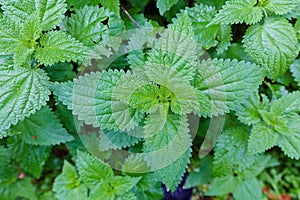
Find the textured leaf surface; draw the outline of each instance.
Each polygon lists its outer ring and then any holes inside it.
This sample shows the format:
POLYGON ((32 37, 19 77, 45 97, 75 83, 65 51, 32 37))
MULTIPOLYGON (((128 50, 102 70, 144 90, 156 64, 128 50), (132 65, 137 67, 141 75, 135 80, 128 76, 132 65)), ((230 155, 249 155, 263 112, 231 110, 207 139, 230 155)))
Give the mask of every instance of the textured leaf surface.
POLYGON ((62 126, 59 121, 54 114, 48 107, 44 107, 33 115, 21 121, 15 126, 13 126, 12 130, 21 133, 19 136, 23 141, 29 144, 40 145, 54 145, 70 141, 74 138, 67 133, 67 132, 62 126))
POLYGON ((271 106, 270 111, 274 114, 278 116, 286 113, 297 112, 299 112, 300 110, 300 92, 298 91, 296 92, 290 93, 287 95, 273 102, 271 106))
POLYGON ((12 0, 8 1, 1 1, 1 5, 2 5, 1 9, 3 10, 5 15, 9 17, 17 19, 21 21, 25 21, 31 14, 35 12, 36 9, 35 4, 35 0, 12 0))
POLYGON ((41 25, 42 30, 50 30, 59 24, 63 18, 66 11, 66 7, 65 0, 28 0, 30 1, 22 0, 14 0, 10 1, 3 1, 0 3, 4 6, 2 8, 7 16, 17 19, 21 21, 25 21, 30 15, 36 14, 38 17, 38 21, 41 25))
POLYGON ((300 60, 298 59, 297 58, 293 64, 291 64, 290 69, 294 78, 298 85, 299 87, 300 85, 300 60))
POLYGON ((82 151, 77 151, 76 163, 79 173, 81 179, 87 186, 92 188, 99 183, 104 182, 102 181, 108 180, 113 176, 113 172, 111 168, 95 157, 87 153, 81 152, 82 151))
POLYGON ((218 23, 224 24, 228 24, 241 23, 245 22, 247 24, 254 24, 258 22, 262 19, 263 15, 262 9, 259 7, 255 6, 257 2, 256 0, 229 0, 231 1, 226 1, 226 3, 216 15, 211 24, 220 24, 218 23))
POLYGON ((262 110, 267 109, 268 105, 268 100, 266 96, 262 95, 262 101, 260 101, 260 97, 257 93, 253 93, 251 96, 241 102, 241 104, 237 105, 235 109, 236 113, 237 116, 240 121, 248 125, 254 124, 260 121, 261 120, 261 116, 259 112, 259 110, 262 110))
POLYGON ((135 194, 129 191, 137 182, 140 179, 138 178, 125 177, 117 176, 115 177, 114 177, 110 180, 100 185, 93 190, 91 192, 90 199, 92 200, 101 199, 112 200, 116 199, 125 200, 136 200, 135 194))
POLYGON ((53 186, 53 190, 56 194, 55 193, 56 198, 60 200, 67 199, 71 199, 78 200, 87 199, 87 193, 88 191, 86 187, 82 184, 81 184, 76 171, 74 167, 67 161, 65 161, 64 164, 62 172, 63 173, 58 176, 57 176, 54 182, 53 186))
POLYGON ((115 15, 119 16, 120 14, 120 1, 118 0, 99 0, 101 4, 103 7, 108 9, 114 12, 115 14, 115 15))
POLYGON ((270 77, 275 78, 279 76, 284 74, 289 67, 294 61, 299 52, 298 47, 298 43, 295 31, 290 23, 284 19, 280 18, 272 17, 268 17, 262 25, 258 24, 254 25, 247 29, 243 42, 246 50, 257 63, 262 64, 266 68, 268 72, 270 77))
POLYGON ((34 70, 24 68, 8 66, 1 66, 0 69, 0 117, 0 131, 7 130, 11 125, 15 125, 18 121, 22 120, 27 117, 34 113, 47 103, 49 99, 50 92, 48 88, 48 78, 43 70, 39 69, 34 71, 34 70))
POLYGON ((18 162, 20 163, 21 168, 35 176, 38 179, 41 175, 42 170, 45 163, 49 156, 51 148, 47 146, 38 146, 30 145, 25 143, 20 140, 16 140, 15 138, 10 138, 9 143, 9 149, 11 153, 13 158, 18 162))
POLYGON ((265 6, 264 4, 264 8, 270 11, 275 13, 276 14, 281 15, 285 14, 289 12, 293 9, 296 8, 299 3, 299 1, 297 0, 271 0, 266 2, 268 3, 265 6))
POLYGON ((119 71, 115 70, 115 71, 110 70, 102 73, 101 77, 97 84, 97 90, 95 96, 97 102, 96 107, 96 112, 97 118, 100 124, 101 124, 101 128, 110 130, 114 129, 123 131, 128 130, 128 131, 134 129, 138 124, 142 117, 139 112, 131 108, 126 104, 115 98, 113 94, 116 87, 121 77, 125 74, 124 71, 119 71))
POLYGON ((81 76, 77 79, 74 80, 74 84, 72 92, 72 105, 73 113, 74 115, 78 115, 78 119, 83 121, 87 124, 91 124, 95 127, 99 127, 100 125, 97 118, 96 112, 96 108, 97 100, 95 97, 96 94, 97 84, 101 76, 101 72, 95 72, 97 73, 92 72, 92 73, 81 76))
POLYGON ((242 171, 253 164, 256 158, 255 156, 251 155, 247 152, 247 148, 248 134, 244 127, 233 127, 224 131, 219 138, 216 146, 215 147, 215 153, 213 165, 213 175, 218 177, 222 176, 226 176, 230 174, 233 175, 233 170, 237 170, 242 171))
POLYGON ((264 152, 269 149, 276 145, 279 138, 279 137, 278 133, 270 128, 268 128, 265 124, 261 123, 257 123, 259 124, 256 124, 252 127, 251 134, 249 138, 248 147, 249 147, 248 150, 251 154, 260 153, 264 152))
POLYGON ((206 95, 211 100, 212 112, 213 115, 217 115, 222 114, 226 112, 230 109, 234 109, 238 103, 239 103, 253 92, 257 90, 263 79, 264 74, 261 69, 257 65, 249 63, 243 61, 239 62, 236 60, 224 60, 220 59, 220 60, 215 59, 213 60, 208 60, 204 61, 199 65, 197 67, 197 74, 194 81, 194 86, 206 95))
POLYGON ((41 37, 40 42, 41 46, 36 49, 36 51, 35 55, 39 62, 46 65, 52 65, 58 62, 73 61, 82 61, 87 55, 88 51, 83 45, 83 44, 73 38, 65 33, 60 31, 52 31, 45 34, 41 37))
POLYGON ((142 112, 152 112, 156 110, 158 106, 159 102, 158 101, 158 87, 155 85, 141 80, 135 75, 130 73, 126 73, 118 82, 116 87, 113 92, 113 97, 117 99, 118 99, 124 103, 134 107, 135 108, 142 112))
POLYGON ((103 151, 111 149, 119 149, 128 147, 132 146, 141 140, 140 139, 131 135, 131 133, 109 130, 111 131, 104 130, 101 132, 100 139, 100 143, 98 148, 102 150, 100 151, 103 151))
POLYGON ((198 4, 194 6, 194 7, 186 9, 188 15, 192 24, 193 30, 195 34, 196 41, 202 46, 206 49, 208 49, 217 45, 218 45, 218 47, 217 51, 220 53, 227 49, 230 44, 231 38, 232 40, 231 30, 230 26, 223 24, 215 24, 207 26, 213 19, 216 13, 216 9, 214 7, 205 5, 203 4, 198 4))
POLYGON ((197 63, 198 56, 204 53, 197 48, 197 44, 194 38, 194 35, 192 25, 187 14, 181 14, 165 31, 161 36, 150 53, 149 52, 148 60, 147 64, 145 68, 155 68, 156 64, 168 68, 176 69, 180 73, 182 77, 188 80, 192 80, 195 73, 195 67, 197 63))
POLYGON ((174 69, 170 67, 162 65, 155 65, 151 67, 147 67, 146 74, 150 80, 151 80, 170 91, 171 95, 170 97, 171 103, 171 107, 173 112, 182 114, 189 113, 193 112, 198 113, 199 109, 199 105, 196 93, 196 91, 185 78, 182 77, 181 73, 174 69))
POLYGON ((157 6, 159 10, 160 15, 163 15, 165 12, 170 10, 172 6, 175 6, 173 5, 177 4, 178 0, 157 0, 157 6))
POLYGON ((70 82, 58 83, 57 82, 52 85, 53 93, 57 96, 59 101, 63 103, 62 104, 66 105, 68 109, 72 109, 73 108, 72 97, 73 90, 74 84, 74 82, 68 81, 70 82))
POLYGON ((290 121, 289 127, 290 131, 289 133, 281 133, 278 141, 278 145, 283 151, 287 156, 293 159, 300 159, 300 145, 299 147, 300 139, 300 129, 299 124, 300 126, 300 119, 298 115, 297 117, 290 121))
POLYGON ((101 22, 108 18, 109 14, 110 14, 108 10, 106 10, 102 7, 103 8, 100 8, 96 6, 85 6, 79 10, 75 10, 75 14, 72 14, 70 18, 69 17, 67 21, 66 32, 81 42, 86 46, 92 46, 96 44, 94 42, 98 43, 99 42, 101 38, 101 34, 107 29, 101 22))
POLYGON ((166 186, 168 190, 175 190, 177 186, 181 180, 184 173, 189 163, 189 158, 191 155, 191 151, 190 147, 192 142, 188 133, 189 131, 186 117, 176 115, 172 114, 168 114, 167 120, 162 130, 155 135, 151 137, 146 139, 143 146, 143 151, 147 153, 146 157, 146 161, 150 167, 154 169, 159 169, 155 173, 157 178, 163 182, 166 186))
POLYGON ((0 22, 1 26, 0 31, 0 47, 3 53, 10 54, 14 54, 14 63, 19 66, 23 64, 34 51, 35 40, 39 37, 40 32, 41 32, 38 26, 34 21, 37 19, 33 18, 29 18, 23 26, 18 22, 15 21, 8 18, 4 18, 0 18, 0 22))
POLYGON ((206 194, 206 195, 210 196, 221 195, 227 194, 236 190, 236 189, 242 182, 241 180, 236 177, 228 175, 229 176, 226 176, 218 177, 213 180, 210 188, 206 194))
POLYGON ((65 0, 40 0, 36 1, 36 7, 38 15, 40 19, 42 30, 50 30, 59 25, 59 24, 64 17, 64 13, 66 12, 66 7, 65 0))
POLYGON ((261 186, 257 179, 253 178, 245 181, 243 181, 243 183, 238 185, 238 186, 233 193, 234 198, 237 200, 249 200, 258 199, 262 199, 262 195, 261 186))
POLYGON ((285 16, 285 17, 289 19, 294 18, 299 18, 300 16, 300 2, 298 2, 297 6, 293 9, 288 12, 285 16))

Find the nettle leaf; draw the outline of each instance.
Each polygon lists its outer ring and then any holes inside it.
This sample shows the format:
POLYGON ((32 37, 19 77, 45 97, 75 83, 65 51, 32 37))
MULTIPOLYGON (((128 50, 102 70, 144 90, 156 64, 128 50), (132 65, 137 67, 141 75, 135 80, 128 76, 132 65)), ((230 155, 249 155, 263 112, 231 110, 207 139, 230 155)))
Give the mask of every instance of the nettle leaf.
POLYGON ((291 24, 286 20, 282 18, 273 17, 269 17, 265 19, 264 24, 257 24, 250 27, 247 30, 243 40, 244 46, 246 50, 256 62, 263 65, 267 69, 269 77, 275 78, 285 73, 289 67, 294 61, 299 52, 298 47, 298 41, 296 37, 296 33, 291 24))
POLYGON ((293 76, 299 87, 300 87, 300 60, 298 59, 297 58, 293 64, 292 63, 290 67, 290 71, 291 71, 293 76))
POLYGON ((278 145, 283 151, 287 156, 293 159, 300 159, 300 145, 299 147, 300 139, 300 130, 299 123, 300 125, 300 120, 299 116, 296 116, 294 119, 290 120, 289 127, 290 132, 284 132, 280 134, 278 141, 278 145))
POLYGON ((34 0, 12 0, 8 1, 1 1, 1 5, 2 5, 1 9, 3 10, 4 15, 8 16, 8 17, 16 19, 22 21, 26 21, 30 15, 36 11, 36 9, 35 5, 36 1, 34 0))
POLYGON ((101 1, 102 0, 66 0, 67 6, 68 4, 68 9, 72 11, 75 9, 79 9, 85 6, 86 5, 91 6, 89 5, 95 6, 99 5, 101 1))
POLYGON ((230 24, 241 23, 245 22, 247 24, 254 24, 258 22, 262 19, 263 15, 263 11, 261 7, 257 6, 256 7, 257 1, 258 0, 228 0, 230 1, 226 1, 226 4, 222 6, 221 10, 217 13, 215 17, 211 22, 210 24, 230 24))
POLYGON ((105 182, 103 183, 94 188, 91 192, 90 199, 103 199, 112 200, 116 199, 125 200, 136 200, 135 194, 129 191, 130 190, 136 185, 140 178, 134 178, 126 176, 116 176, 105 182))
POLYGON ((249 125, 254 124, 260 121, 261 121, 261 116, 259 111, 267 109, 268 107, 269 100, 268 99, 265 95, 261 95, 262 97, 262 102, 260 99, 260 95, 259 97, 258 93, 254 93, 251 95, 246 99, 242 101, 241 100, 241 104, 237 105, 235 109, 238 119, 245 124, 249 125))
POLYGON ((207 26, 212 20, 214 17, 216 13, 216 9, 214 7, 205 5, 203 4, 198 4, 191 8, 187 8, 186 11, 192 24, 193 30, 195 34, 196 41, 202 46, 206 49, 208 49, 212 47, 217 46, 217 50, 219 54, 226 50, 230 44, 231 39, 232 41, 231 27, 227 25, 223 24, 215 24, 207 26))
POLYGON ((109 179, 113 177, 113 172, 111 168, 95 157, 87 153, 79 151, 77 151, 76 161, 76 165, 79 172, 80 178, 87 186, 92 188, 96 185, 100 183, 102 183, 109 179))
POLYGON ((59 121, 51 110, 47 107, 43 107, 42 109, 38 111, 34 114, 20 122, 16 125, 12 127, 12 131, 22 133, 17 136, 25 142, 29 144, 40 145, 54 145, 67 142, 73 140, 73 136, 69 135, 67 131, 63 128, 59 121))
POLYGON ((234 198, 237 200, 249 200, 258 199, 262 199, 262 197, 261 186, 259 182, 256 178, 251 178, 253 179, 248 179, 239 184, 233 193, 234 198))
POLYGON ((55 82, 57 83, 52 84, 52 87, 51 85, 54 94, 62 104, 66 105, 69 110, 71 110, 73 107, 72 97, 73 93, 74 82, 68 81, 70 82, 59 83, 55 82))
POLYGON ((130 132, 129 133, 125 132, 109 130, 110 131, 104 130, 100 133, 99 139, 100 137, 99 149, 101 149, 101 151, 105 151, 111 149, 119 149, 129 147, 134 145, 140 141, 140 138, 132 136, 130 132))
POLYGON ((101 4, 103 7, 112 11, 116 14, 115 15, 119 16, 120 14, 120 0, 109 0, 111 1, 103 0, 99 0, 101 4))
POLYGON ((233 175, 233 171, 237 170, 239 171, 243 171, 254 163, 257 157, 248 153, 248 146, 247 148, 248 136, 247 129, 244 127, 233 127, 224 131, 218 139, 218 141, 215 147, 215 153, 213 165, 213 176, 222 176, 233 175))
POLYGON ((119 99, 120 101, 133 107, 137 109, 141 112, 148 112, 152 113, 153 112, 157 109, 159 104, 158 99, 158 88, 156 85, 140 80, 135 74, 127 73, 121 77, 117 84, 117 86, 113 91, 113 98, 119 99))
POLYGON ((299 112, 300 110, 300 92, 298 91, 296 92, 290 93, 287 95, 273 102, 270 108, 271 113, 277 116, 287 113, 295 112, 299 112))
POLYGON ((163 15, 165 12, 170 10, 172 6, 176 5, 178 1, 179 0, 157 0, 157 7, 159 10, 160 15, 163 15))
POLYGON ((40 19, 42 30, 50 30, 52 29, 59 24, 64 17, 64 13, 66 12, 66 7, 65 0, 38 0, 36 4, 36 7, 38 15, 40 19))
POLYGON ((34 18, 28 18, 25 24, 21 24, 15 21, 8 18, 0 18, 0 22, 1 26, 0 31, 0 47, 3 53, 10 54, 14 54, 14 61, 15 65, 21 66, 29 57, 33 53, 35 44, 35 40, 38 38, 41 31, 38 24, 37 25, 34 18))
POLYGON ((142 112, 152 112, 158 108, 159 101, 158 100, 159 90, 157 86, 153 84, 146 84, 141 86, 136 90, 135 90, 131 97, 130 101, 130 105, 131 105, 137 109, 142 112))
POLYGON ((271 11, 269 12, 274 12, 275 14, 280 15, 286 14, 292 10, 292 9, 296 8, 299 3, 299 0, 269 0, 271 1, 266 1, 266 3, 263 7, 267 10, 271 11))
POLYGON ((43 70, 39 69, 35 70, 18 67, 6 66, 0 66, 0 116, 1 114, 0 122, 0 131, 4 131, 10 128, 11 125, 15 125, 26 117, 28 117, 33 114, 43 106, 44 106, 49 99, 50 92, 48 88, 49 79, 43 70))
POLYGON ((228 60, 219 59, 209 60, 202 61, 197 67, 197 74, 194 81, 194 86, 203 93, 210 99, 211 103, 212 111, 212 115, 218 115, 223 114, 227 112, 231 109, 235 109, 238 104, 246 97, 253 92, 257 90, 262 81, 264 77, 264 73, 259 66, 243 61, 239 62, 236 60, 228 60))
POLYGON ((251 134, 249 138, 248 147, 249 145, 248 152, 252 154, 260 153, 264 152, 269 149, 276 145, 279 138, 279 134, 275 131, 263 123, 257 123, 252 127, 251 134))
POLYGON ((45 164, 50 154, 51 147, 47 146, 36 146, 27 144, 24 142, 18 139, 10 137, 9 140, 9 149, 13 158, 18 162, 20 163, 21 168, 35 176, 36 178, 40 178, 43 167, 45 164))
POLYGON ((126 104, 129 104, 131 99, 134 92, 146 83, 145 81, 139 79, 136 75, 131 73, 132 72, 127 72, 127 73, 122 75, 118 81, 116 87, 112 92, 112 97, 118 99, 122 102, 126 104))
POLYGON ((300 17, 300 8, 299 10, 300 6, 300 2, 298 2, 297 6, 291 10, 285 15, 284 16, 289 19, 294 18, 295 18, 295 19, 300 17))
POLYGON ((236 177, 228 175, 228 176, 217 177, 213 179, 213 180, 209 189, 209 190, 204 194, 210 196, 215 196, 224 195, 232 192, 236 190, 237 187, 241 184, 242 184, 242 180, 236 177))
POLYGON ((196 93, 196 91, 185 78, 182 77, 181 73, 174 69, 168 66, 157 64, 151 67, 147 67, 145 72, 149 79, 160 85, 160 86, 165 88, 169 91, 170 95, 163 95, 166 100, 170 99, 171 103, 171 107, 172 111, 178 114, 184 114, 193 112, 198 113, 199 111, 199 105, 196 93))
POLYGON ((145 121, 144 129, 145 137, 154 135, 161 131, 165 125, 167 119, 169 107, 168 105, 161 105, 158 109, 158 110, 148 115, 145 121))
POLYGON ((76 8, 75 13, 76 14, 72 14, 70 18, 67 19, 66 28, 66 32, 81 42, 86 46, 90 46, 89 47, 93 46, 100 41, 102 33, 107 30, 107 27, 103 24, 101 22, 107 19, 110 15, 109 11, 103 8, 104 7, 100 8, 97 6, 85 6, 82 8, 77 10, 76 8))
POLYGON ((189 163, 189 158, 191 155, 191 141, 189 133, 188 125, 186 116, 181 116, 169 113, 165 124, 161 131, 160 131, 155 135, 146 139, 143 145, 143 151, 146 153, 145 158, 148 166, 155 170, 155 174, 157 178, 163 182, 166 186, 168 190, 175 190, 177 186, 181 180, 189 163))
POLYGON ((66 12, 66 7, 65 0, 35 0, 37 1, 31 0, 27 1, 21 0, 13 0, 11 1, 7 1, 1 2, 3 11, 4 10, 5 15, 15 19, 17 19, 21 21, 25 21, 29 16, 33 14, 37 14, 38 18, 37 20, 41 25, 41 29, 45 31, 53 29, 55 26, 59 25, 59 24, 64 17, 64 13, 66 12))
POLYGON ((57 176, 54 182, 53 186, 53 190, 55 193, 55 197, 60 200, 67 199, 71 199, 78 200, 87 199, 88 190, 87 189, 85 185, 81 184, 77 173, 75 169, 68 161, 64 161, 64 164, 62 172, 59 176, 57 176))
POLYGON ((109 182, 110 182, 111 186, 114 188, 116 195, 122 195, 126 193, 134 187, 140 179, 140 177, 135 178, 127 176, 116 176, 112 178, 111 178, 109 182))
POLYGON ((203 93, 199 90, 196 90, 197 100, 198 98, 199 110, 198 115, 202 117, 206 117, 205 118, 209 116, 212 116, 212 107, 211 102, 208 96, 203 93))
POLYGON ((197 44, 194 38, 193 27, 192 29, 191 23, 187 14, 181 14, 172 24, 168 26, 168 27, 155 44, 154 48, 150 51, 146 65, 144 68, 151 68, 157 65, 162 65, 165 67, 176 69, 181 75, 184 78, 191 81, 195 73, 195 68, 199 54, 203 54, 203 52, 197 48, 197 44))
POLYGON ((59 31, 53 31, 45 33, 41 38, 40 41, 41 46, 40 46, 36 49, 35 56, 38 60, 41 63, 45 65, 52 65, 58 62, 73 61, 81 61, 88 55, 88 51, 86 47, 83 46, 83 44, 73 38, 69 35, 68 36, 65 32, 59 31))
POLYGON ((135 128, 141 120, 143 116, 136 110, 131 108, 126 104, 122 102, 114 97, 114 91, 117 86, 118 82, 122 76, 126 73, 123 71, 116 71, 109 70, 103 72, 97 84, 97 88, 95 96, 97 102, 96 107, 96 113, 98 121, 101 125, 102 129, 114 130, 129 131, 135 128))
POLYGON ((189 148, 188 150, 181 155, 178 159, 174 161, 169 165, 165 167, 154 172, 156 177, 160 180, 165 184, 168 191, 175 191, 181 181, 184 174, 185 173, 189 163, 190 163, 191 151, 193 151, 189 148))
POLYGON ((83 121, 87 124, 91 124, 95 127, 99 127, 100 125, 97 116, 96 109, 97 99, 95 98, 97 87, 98 82, 101 76, 101 72, 95 72, 97 73, 92 72, 92 73, 81 76, 77 79, 74 80, 74 83, 72 93, 72 106, 73 112, 71 112, 75 115, 78 115, 78 119, 83 121))
POLYGON ((248 183, 252 183, 254 184, 252 189, 257 193, 256 196, 262 196, 261 188, 256 185, 257 181, 255 177, 259 175, 263 171, 270 161, 270 157, 264 155, 258 156, 254 156, 248 153, 247 152, 247 143, 248 135, 245 128, 241 127, 232 127, 224 132, 219 139, 217 145, 215 149, 215 155, 213 165, 213 173, 215 177, 212 182, 209 190, 206 194, 211 196, 214 195, 223 195, 229 193, 233 193, 237 199, 243 199, 242 193, 245 192, 250 195, 252 191, 248 191, 248 183))

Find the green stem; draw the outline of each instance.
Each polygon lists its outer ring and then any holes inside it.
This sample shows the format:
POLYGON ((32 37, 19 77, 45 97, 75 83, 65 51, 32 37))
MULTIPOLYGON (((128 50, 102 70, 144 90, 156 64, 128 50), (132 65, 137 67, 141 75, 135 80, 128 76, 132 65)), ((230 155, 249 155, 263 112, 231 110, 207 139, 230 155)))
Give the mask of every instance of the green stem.
POLYGON ((40 66, 42 65, 39 63, 32 69, 35 70, 40 66))

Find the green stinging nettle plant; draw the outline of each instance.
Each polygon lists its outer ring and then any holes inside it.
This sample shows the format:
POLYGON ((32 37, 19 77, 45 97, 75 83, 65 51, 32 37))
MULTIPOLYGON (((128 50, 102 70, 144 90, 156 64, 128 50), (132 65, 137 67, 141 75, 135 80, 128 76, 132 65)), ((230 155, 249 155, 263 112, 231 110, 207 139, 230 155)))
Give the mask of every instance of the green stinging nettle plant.
MULTIPOLYGON (((300 63, 299 59, 300 21, 300 0, 220 0, 214 1, 198 0, 193 6, 187 7, 184 0, 156 0, 157 12, 150 21, 142 13, 149 4, 147 0, 128 13, 118 1, 94 0, 85 1, 65 0, 0 0, 1 7, 0 22, 0 165, 0 199, 10 200, 20 197, 27 199, 102 199, 163 199, 162 183, 167 191, 174 192, 188 173, 184 188, 196 188, 209 183, 209 188, 203 189, 206 195, 227 198, 229 193, 235 199, 263 199, 262 187, 264 182, 260 180, 260 174, 276 164, 276 159, 271 151, 282 153, 291 159, 298 160, 300 156, 300 91, 300 63), (164 30, 154 19, 165 19, 172 18, 164 30), (195 150, 202 144, 204 129, 208 131, 200 151, 195 150), (205 156, 215 143, 214 152, 205 156), (120 12, 120 7, 127 13, 123 16, 120 12)), ((130 8, 140 3, 135 0, 128 0, 125 6, 130 8)))

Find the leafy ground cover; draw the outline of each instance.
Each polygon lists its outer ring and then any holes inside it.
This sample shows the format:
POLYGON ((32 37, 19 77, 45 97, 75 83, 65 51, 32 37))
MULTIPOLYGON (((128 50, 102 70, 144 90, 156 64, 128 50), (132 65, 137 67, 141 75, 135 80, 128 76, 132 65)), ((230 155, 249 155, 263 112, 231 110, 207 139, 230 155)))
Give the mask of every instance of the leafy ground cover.
POLYGON ((299 59, 300 21, 300 0, 222 0, 211 1, 165 0, 124 1, 114 0, 28 0, 1 0, 0 25, 0 200, 29 199, 127 200, 140 199, 248 199, 300 199, 299 161, 300 155, 300 63, 299 59))

